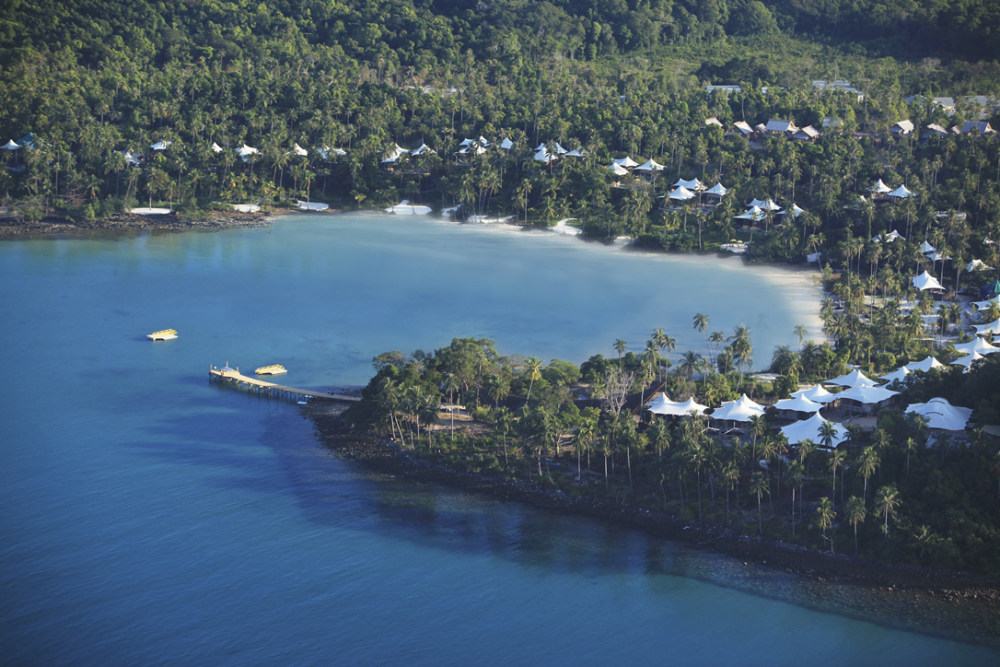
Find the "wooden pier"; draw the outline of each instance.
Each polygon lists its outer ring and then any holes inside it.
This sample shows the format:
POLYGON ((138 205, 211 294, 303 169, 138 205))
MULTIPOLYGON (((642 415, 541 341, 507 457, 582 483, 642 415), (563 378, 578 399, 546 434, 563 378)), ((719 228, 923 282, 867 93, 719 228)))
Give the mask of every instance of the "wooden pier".
POLYGON ((327 401, 354 402, 361 401, 358 397, 339 394, 332 394, 281 385, 241 374, 238 367, 234 369, 227 365, 223 367, 210 366, 209 375, 209 381, 221 383, 236 387, 245 391, 270 398, 276 398, 294 401, 323 400, 327 401))

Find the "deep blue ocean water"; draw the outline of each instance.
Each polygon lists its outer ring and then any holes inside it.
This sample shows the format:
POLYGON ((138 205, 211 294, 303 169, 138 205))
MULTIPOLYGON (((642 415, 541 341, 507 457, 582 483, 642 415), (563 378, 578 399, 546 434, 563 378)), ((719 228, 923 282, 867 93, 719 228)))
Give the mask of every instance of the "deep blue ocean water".
POLYGON ((290 216, 259 230, 0 242, 0 349, 5 363, 0 399, 0 661, 10 665, 260 664, 996 664, 996 651, 940 637, 940 609, 903 615, 880 600, 574 517, 564 517, 368 472, 323 450, 296 405, 260 399, 207 383, 209 364, 286 365, 286 384, 320 389, 366 382, 372 356, 386 350, 435 349, 456 336, 490 336, 501 350, 580 362, 598 351, 611 357, 614 338, 622 337, 638 352, 656 326, 678 338, 678 348, 703 350, 704 338, 690 326, 694 312, 710 313, 713 331, 748 323, 761 367, 777 344, 797 345, 794 324, 816 325, 817 293, 807 282, 775 271, 704 258, 639 255, 549 235, 366 214, 290 216), (176 341, 151 344, 144 334, 168 326, 181 332, 176 341))

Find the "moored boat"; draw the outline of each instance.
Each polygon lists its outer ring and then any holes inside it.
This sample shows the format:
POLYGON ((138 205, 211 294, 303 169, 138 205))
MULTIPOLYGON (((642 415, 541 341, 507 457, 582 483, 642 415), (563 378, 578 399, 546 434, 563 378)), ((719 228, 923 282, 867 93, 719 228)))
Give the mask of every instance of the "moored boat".
POLYGON ((279 364, 270 365, 259 367, 253 372, 258 375, 278 375, 287 373, 285 367, 279 364))
POLYGON ((154 341, 170 340, 178 337, 177 331, 173 329, 167 329, 154 332, 147 335, 147 338, 154 341))

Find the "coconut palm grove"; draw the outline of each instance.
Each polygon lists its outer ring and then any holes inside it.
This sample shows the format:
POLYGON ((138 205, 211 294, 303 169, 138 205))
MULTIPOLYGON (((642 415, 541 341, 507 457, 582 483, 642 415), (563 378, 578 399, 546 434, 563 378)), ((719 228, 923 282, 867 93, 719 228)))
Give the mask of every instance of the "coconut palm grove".
POLYGON ((823 285, 822 337, 797 327, 798 345, 774 349, 770 368, 753 368, 752 330, 715 331, 708 308, 683 322, 651 323, 649 340, 615 341, 587 360, 568 361, 499 353, 491 340, 461 337, 439 350, 380 354, 362 401, 343 416, 352 430, 426 464, 584 498, 825 552, 991 574, 1000 574, 1000 346, 1000 140, 1000 5, 975 0, 805 3, 792 0, 556 0, 178 1, 110 3, 91 0, 12 0, 0 21, 0 231, 6 236, 150 225, 154 211, 182 224, 222 215, 256 223, 268 213, 325 204, 339 210, 393 207, 404 200, 468 223, 493 221, 562 231, 650 251, 743 254, 746 261, 812 266, 823 285), (684 328, 704 334, 704 347, 679 351, 671 335, 684 328))

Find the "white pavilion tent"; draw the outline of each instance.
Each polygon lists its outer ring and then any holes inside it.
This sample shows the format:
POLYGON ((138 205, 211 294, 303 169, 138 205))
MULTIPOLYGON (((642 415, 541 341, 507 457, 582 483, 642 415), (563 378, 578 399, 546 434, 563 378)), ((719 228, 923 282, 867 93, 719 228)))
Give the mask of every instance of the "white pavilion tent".
POLYGON ((1000 319, 998 319, 993 322, 982 325, 973 325, 976 330, 976 336, 984 336, 990 334, 996 335, 1000 334, 1000 319))
POLYGON ((697 403, 693 397, 681 402, 670 401, 667 397, 665 393, 662 393, 653 400, 648 403, 650 413, 668 416, 681 416, 688 415, 692 413, 703 414, 708 408, 707 406, 697 403))
POLYGON ((552 161, 556 156, 549 152, 545 149, 541 149, 536 151, 533 157, 534 160, 539 162, 548 163, 552 161))
POLYGON ((740 219, 752 220, 756 222, 765 219, 766 215, 758 206, 754 206, 743 213, 735 216, 735 218, 740 219))
POLYGON ((500 144, 500 148, 505 150, 509 150, 513 148, 514 144, 510 138, 504 138, 500 144))
POLYGON ((904 382, 906 377, 911 373, 906 367, 905 365, 896 370, 880 377, 880 379, 885 380, 889 384, 897 381, 904 382))
POLYGON ((927 254, 935 252, 937 249, 926 241, 923 241, 920 249, 922 254, 927 254))
POLYGON ((22 147, 11 139, 7 143, 2 146, 3 149, 11 151, 20 149, 22 147))
POLYGON ((837 394, 831 393, 819 384, 814 386, 791 393, 792 397, 802 396, 816 403, 825 404, 836 400, 837 394))
POLYGON ((751 417, 764 415, 764 406, 753 401, 743 394, 740 398, 734 401, 724 402, 721 407, 716 410, 709 416, 714 420, 746 422, 750 421, 751 417))
POLYGON ((664 165, 657 163, 655 160, 651 159, 646 162, 636 167, 635 166, 635 171, 640 171, 653 172, 660 171, 664 170, 664 165))
POLYGON ((704 194, 713 196, 724 197, 728 193, 728 189, 726 188, 719 182, 714 186, 706 190, 704 194))
POLYGON ((975 353, 985 356, 993 353, 1000 352, 1000 348, 987 343, 983 338, 976 337, 974 341, 961 344, 953 344, 953 348, 958 352, 965 355, 969 355, 975 353))
POLYGON ((872 187, 868 188, 868 191, 877 194, 887 194, 893 191, 882 181, 882 179, 879 179, 872 187))
POLYGON ((678 179, 678 181, 673 184, 673 187, 683 187, 689 190, 695 191, 695 192, 704 190, 706 186, 697 179, 690 180, 678 179))
POLYGON ((292 153, 299 157, 307 157, 309 152, 298 144, 296 142, 293 146, 292 153))
POLYGON ((823 440, 820 434, 822 426, 828 423, 833 425, 835 434, 831 443, 834 448, 846 440, 848 435, 846 428, 834 422, 830 422, 819 415, 819 413, 815 413, 812 417, 791 424, 780 429, 789 444, 798 444, 807 439, 822 447, 823 440))
MULTIPOLYGON (((885 235, 885 240, 889 242, 893 242, 898 239, 906 240, 896 230, 892 230, 892 231, 885 235)), ((878 235, 870 239, 874 242, 881 242, 882 236, 878 235)))
POLYGON ((236 149, 236 153, 241 157, 244 162, 248 161, 251 155, 257 154, 260 151, 256 148, 243 144, 240 148, 236 149))
POLYGON ((969 370, 974 362, 984 358, 985 356, 973 351, 972 353, 956 359, 949 363, 952 365, 956 365, 964 367, 966 372, 969 370))
POLYGON ((753 199, 748 206, 751 208, 755 206, 765 211, 780 211, 781 207, 775 203, 771 198, 764 200, 753 199))
POLYGON ((930 289, 943 290, 944 288, 937 279, 925 270, 923 273, 912 278, 912 283, 915 288, 921 291, 930 289))
POLYGON ((984 301, 972 302, 972 305, 976 307, 977 310, 985 310, 989 308, 995 304, 1000 306, 1000 293, 990 299, 984 301))
POLYGON ((609 168, 615 175, 620 176, 628 175, 629 171, 619 164, 615 163, 609 166, 609 168))
POLYGON ((992 267, 987 266, 982 260, 976 259, 972 259, 966 266, 965 270, 968 272, 972 272, 982 270, 988 270, 992 267))
POLYGON ((912 372, 921 371, 925 372, 935 368, 943 368, 944 366, 936 358, 929 356, 919 361, 910 363, 905 366, 908 371, 912 372))
POLYGON ((639 163, 635 162, 630 156, 625 156, 627 157, 617 159, 612 162, 625 168, 632 168, 637 167, 639 163))
POLYGON ((437 153, 423 142, 418 148, 411 151, 411 156, 419 156, 435 154, 437 153))
POLYGON ((799 396, 781 400, 771 406, 776 410, 786 412, 815 413, 824 408, 823 404, 815 402, 801 395, 799 396))
MULTIPOLYGON (((825 381, 829 384, 833 384, 845 387, 874 387, 877 383, 868 378, 859 370, 856 369, 850 373, 825 381)), ((841 394, 837 394, 835 398, 840 398, 841 394)))
POLYGON ((806 211, 797 205, 798 204, 793 203, 792 207, 783 211, 779 211, 778 215, 785 215, 790 213, 796 218, 801 216, 806 211))
POLYGON ((218 153, 223 152, 224 149, 215 142, 213 142, 210 147, 213 152, 218 153))
POLYGON ((908 190, 905 185, 901 185, 900 187, 893 191, 888 193, 888 196, 901 199, 906 198, 913 196, 913 192, 908 190))
POLYGON ((150 148, 155 151, 163 151, 173 143, 171 141, 167 141, 163 140, 165 141, 160 141, 150 146, 150 148))
POLYGON ((837 395, 837 399, 842 400, 851 400, 866 405, 876 405, 884 402, 899 394, 897 392, 884 387, 856 386, 845 390, 837 395))
POLYGON ((937 397, 931 399, 926 403, 915 403, 908 406, 905 412, 918 414, 926 418, 928 428, 953 431, 960 431, 964 430, 968 421, 972 414, 972 409, 952 405, 944 398, 937 397))
POLYGON ((668 198, 679 201, 686 201, 694 198, 697 196, 692 192, 683 186, 677 188, 669 193, 668 198))

